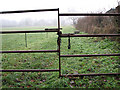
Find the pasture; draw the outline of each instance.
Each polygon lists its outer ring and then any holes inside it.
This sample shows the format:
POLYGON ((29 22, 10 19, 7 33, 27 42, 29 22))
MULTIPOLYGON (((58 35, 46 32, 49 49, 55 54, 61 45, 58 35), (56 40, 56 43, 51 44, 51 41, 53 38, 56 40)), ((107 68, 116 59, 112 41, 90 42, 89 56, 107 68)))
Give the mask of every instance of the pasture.
MULTIPOLYGON (((2 88, 87 88, 116 88, 120 88, 120 76, 98 76, 90 77, 86 76, 82 77, 67 77, 59 78, 59 73, 57 72, 3 72, 2 75, 2 88)), ((71 57, 67 58, 63 57, 61 59, 61 64, 62 74, 74 74, 101 73, 118 73, 119 71, 118 67, 119 63, 120 57, 116 56, 109 56, 111 57, 106 56, 103 56, 99 57, 71 57)), ((2 50, 57 50, 57 33, 49 32, 51 33, 28 33, 27 36, 27 48, 25 45, 25 34, 3 34, 2 37, 2 50)), ((71 49, 68 49, 68 38, 62 38, 61 41, 61 55, 65 55, 70 54, 68 55, 79 54, 105 54, 120 53, 120 50, 119 43, 115 41, 112 41, 106 38, 106 39, 87 37, 72 37, 71 40, 71 49)), ((59 67, 58 57, 57 53, 30 53, 24 54, 26 53, 18 54, 14 54, 16 53, 12 54, 2 54, 2 60, 1 58, 2 64, 2 69, 58 69, 59 67)), ((66 26, 68 27, 63 27, 62 33, 73 33, 75 30, 75 28, 70 26, 66 26)), ((14 28, 15 29, 18 30, 34 30, 34 28, 14 28)), ((13 29, 13 28, 7 28, 7 30, 13 30, 13 29)), ((81 34, 85 34, 87 33, 81 32, 79 33, 81 34)), ((40 28, 35 28, 38 29, 40 28)))

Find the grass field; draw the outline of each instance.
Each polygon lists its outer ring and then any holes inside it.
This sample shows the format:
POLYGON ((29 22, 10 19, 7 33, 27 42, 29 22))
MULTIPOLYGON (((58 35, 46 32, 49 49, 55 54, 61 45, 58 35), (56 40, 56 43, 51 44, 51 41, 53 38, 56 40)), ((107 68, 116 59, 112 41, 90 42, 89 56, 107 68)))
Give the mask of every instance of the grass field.
MULTIPOLYGON (((59 78, 59 73, 57 72, 3 72, 2 75, 2 88, 101 88, 120 88, 120 76, 98 76, 90 77, 86 76, 82 78, 80 77, 72 78, 74 77, 59 78)), ((103 56, 105 57, 81 57, 61 58, 62 75, 63 74, 75 74, 94 73, 118 73, 118 68, 120 57, 114 56, 109 57, 103 56)), ((2 69, 58 69, 59 67, 58 57, 57 53, 31 53, 27 54, 21 53, 23 54, 2 54, 2 69)), ((25 34, 8 34, 2 35, 2 50, 57 50, 57 33, 48 33, 48 37, 46 33, 39 33, 27 34, 27 41, 28 47, 25 46, 25 34)), ((120 53, 119 47, 119 43, 115 42, 116 41, 111 41, 108 39, 101 40, 100 38, 82 37, 81 38, 75 37, 76 38, 71 38, 71 49, 68 49, 67 44, 68 46, 68 38, 62 38, 61 45, 61 55, 68 54, 72 55, 75 54, 105 54, 120 53)), ((73 27, 67 26, 69 27, 63 27, 62 33, 73 33, 75 29, 73 27)), ((7 30, 12 30, 12 28, 8 28, 7 30)), ((25 28, 24 28, 21 30, 29 30, 25 28)), ((81 32, 80 34, 86 34, 82 32, 81 32)), ((16 30, 20 30, 22 29, 18 29, 16 30)))

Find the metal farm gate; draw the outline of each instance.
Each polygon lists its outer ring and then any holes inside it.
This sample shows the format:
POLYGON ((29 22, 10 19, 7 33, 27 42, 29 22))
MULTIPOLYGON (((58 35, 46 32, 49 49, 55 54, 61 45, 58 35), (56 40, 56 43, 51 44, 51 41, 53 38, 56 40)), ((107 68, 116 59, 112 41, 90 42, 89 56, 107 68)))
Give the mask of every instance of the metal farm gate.
POLYGON ((59 30, 61 29, 60 26, 60 17, 63 16, 120 16, 120 14, 110 13, 112 14, 105 14, 89 13, 91 14, 87 13, 59 13, 59 8, 55 9, 47 9, 33 10, 29 10, 13 11, 6 11, 0 12, 0 14, 5 14, 20 13, 36 12, 52 11, 57 11, 58 13, 58 28, 48 29, 42 30, 30 31, 26 30, 28 31, 0 31, 1 34, 19 33, 34 33, 49 32, 57 32, 58 36, 58 40, 57 41, 58 45, 58 49, 56 50, 34 50, 22 51, 24 50, 20 51, 0 51, 0 53, 40 53, 44 52, 48 53, 46 52, 56 53, 54 52, 58 53, 59 59, 59 69, 26 69, 28 70, 24 69, 10 69, 0 70, 0 72, 54 72, 58 71, 59 73, 59 77, 63 77, 72 76, 76 77, 81 76, 93 76, 108 75, 120 75, 120 73, 107 73, 91 74, 78 74, 62 75, 61 72, 61 58, 68 57, 89 57, 104 56, 120 56, 120 53, 116 54, 88 54, 80 55, 82 54, 78 55, 62 55, 60 54, 61 38, 63 38, 68 37, 69 43, 70 41, 70 37, 112 37, 116 36, 120 37, 120 34, 85 34, 87 35, 83 34, 78 35, 72 34, 61 34, 63 33, 59 30))

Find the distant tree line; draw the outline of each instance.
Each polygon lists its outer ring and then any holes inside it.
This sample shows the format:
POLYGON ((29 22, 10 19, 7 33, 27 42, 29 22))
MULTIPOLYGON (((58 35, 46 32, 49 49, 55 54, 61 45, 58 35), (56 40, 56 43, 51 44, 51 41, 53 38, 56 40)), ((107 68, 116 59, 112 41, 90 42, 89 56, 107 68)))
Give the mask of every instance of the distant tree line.
MULTIPOLYGON (((33 20, 29 18, 25 19, 24 19, 20 21, 12 20, 1 19, 0 22, 1 20, 0 24, 1 22, 2 27, 20 27, 33 26, 40 26, 38 27, 45 26, 57 26, 57 20, 56 19, 48 20, 43 19, 37 20, 33 20)), ((67 23, 65 19, 61 19, 61 21, 60 21, 62 26, 67 25, 69 25, 68 21, 67 23)))

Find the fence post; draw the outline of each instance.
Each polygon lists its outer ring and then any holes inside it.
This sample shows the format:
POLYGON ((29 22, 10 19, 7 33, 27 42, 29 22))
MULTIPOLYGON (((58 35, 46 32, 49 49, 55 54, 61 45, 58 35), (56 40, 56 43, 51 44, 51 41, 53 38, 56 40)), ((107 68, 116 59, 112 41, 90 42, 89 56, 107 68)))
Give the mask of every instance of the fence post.
POLYGON ((25 32, 25 42, 27 48, 27 34, 25 32))

